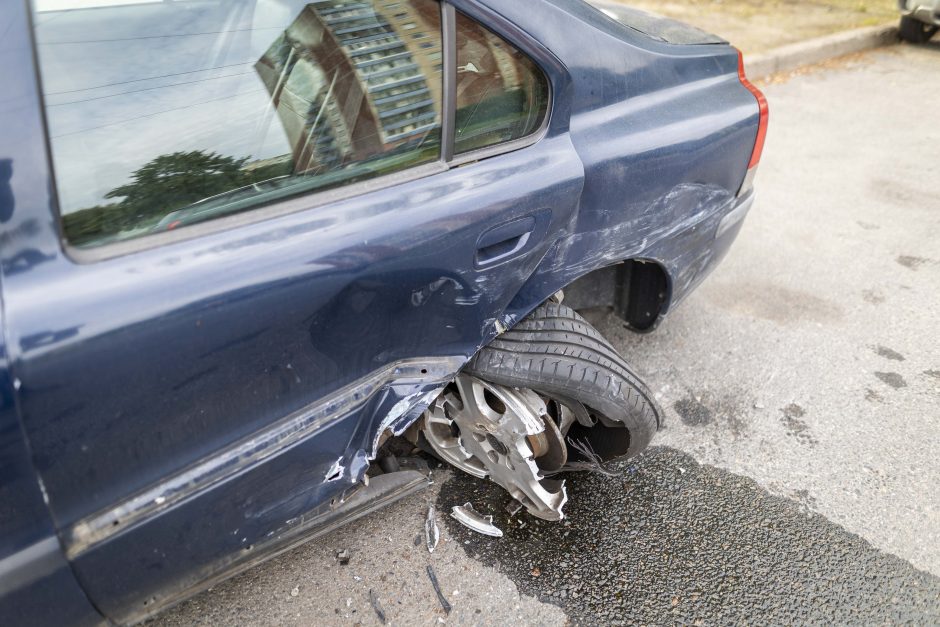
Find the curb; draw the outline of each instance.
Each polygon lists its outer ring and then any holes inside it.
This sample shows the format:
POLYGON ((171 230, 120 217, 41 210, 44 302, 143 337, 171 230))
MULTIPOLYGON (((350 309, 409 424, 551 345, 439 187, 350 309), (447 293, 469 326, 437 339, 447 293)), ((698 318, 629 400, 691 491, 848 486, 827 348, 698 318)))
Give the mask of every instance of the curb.
POLYGON ((893 44, 898 41, 898 27, 894 24, 856 29, 780 47, 763 54, 755 55, 745 59, 747 77, 752 80, 765 78, 776 73, 790 71, 802 66, 818 63, 834 58, 874 48, 893 44))

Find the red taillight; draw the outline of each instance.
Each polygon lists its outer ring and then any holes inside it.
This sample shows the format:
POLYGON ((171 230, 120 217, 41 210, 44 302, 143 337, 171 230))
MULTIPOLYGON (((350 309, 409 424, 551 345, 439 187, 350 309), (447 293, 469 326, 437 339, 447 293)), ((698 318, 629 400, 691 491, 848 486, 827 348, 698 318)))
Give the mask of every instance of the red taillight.
POLYGON ((171 222, 166 225, 166 230, 172 230, 179 226, 182 222, 180 220, 176 220, 171 222))
POLYGON ((766 135, 769 118, 769 109, 767 101, 762 92, 757 88, 746 78, 743 55, 739 49, 738 54, 739 59, 738 68, 739 77, 741 84, 753 94, 757 100, 759 107, 759 125, 756 139, 749 164, 748 169, 754 168, 760 161, 766 135))

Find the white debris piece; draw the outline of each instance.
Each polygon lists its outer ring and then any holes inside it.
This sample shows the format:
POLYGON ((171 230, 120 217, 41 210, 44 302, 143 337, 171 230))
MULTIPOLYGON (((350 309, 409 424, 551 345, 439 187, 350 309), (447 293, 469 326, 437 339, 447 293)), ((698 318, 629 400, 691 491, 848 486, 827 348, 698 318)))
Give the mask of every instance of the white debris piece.
POLYGON ((469 502, 461 506, 453 506, 451 516, 459 522, 470 529, 482 534, 494 537, 503 537, 503 532, 493 524, 493 515, 484 515, 479 512, 469 502))
POLYGON ((437 523, 435 509, 433 505, 429 505, 427 516, 425 523, 425 539, 427 548, 429 553, 433 553, 439 542, 440 536, 440 532, 437 523))

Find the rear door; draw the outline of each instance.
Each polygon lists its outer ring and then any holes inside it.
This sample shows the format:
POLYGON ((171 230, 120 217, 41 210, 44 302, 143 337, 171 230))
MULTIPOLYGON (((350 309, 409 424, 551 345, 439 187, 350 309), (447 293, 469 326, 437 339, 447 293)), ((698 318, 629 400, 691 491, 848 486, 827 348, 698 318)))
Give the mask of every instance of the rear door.
POLYGON ((574 217, 584 172, 568 137, 565 108, 548 97, 564 90, 568 78, 552 56, 496 16, 468 6, 469 17, 433 0, 399 1, 192 0, 126 3, 34 1, 33 24, 41 93, 49 154, 23 166, 47 187, 17 201, 14 218, 4 225, 4 296, 11 354, 22 418, 53 515, 76 573, 98 608, 117 620, 135 620, 227 570, 249 563, 359 481, 375 448, 377 434, 444 383, 498 329, 498 319, 545 253, 574 217), (501 35, 516 32, 512 46, 501 35))

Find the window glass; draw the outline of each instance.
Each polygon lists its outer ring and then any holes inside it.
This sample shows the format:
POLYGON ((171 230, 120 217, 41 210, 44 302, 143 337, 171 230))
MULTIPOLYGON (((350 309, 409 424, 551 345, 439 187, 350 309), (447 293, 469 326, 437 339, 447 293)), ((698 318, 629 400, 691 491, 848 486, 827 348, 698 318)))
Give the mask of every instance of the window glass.
POLYGON ((503 39, 458 12, 456 23, 457 43, 457 78, 455 153, 461 153, 520 138, 535 132, 543 122, 548 107, 548 85, 544 74, 528 57, 503 39))
POLYGON ((438 66, 441 48, 440 7, 436 0, 385 1, 381 0, 195 0, 115 2, 111 0, 35 0, 35 23, 43 88, 64 233, 71 245, 89 247, 173 229, 242 211, 292 194, 323 190, 439 159, 443 79, 438 66))

